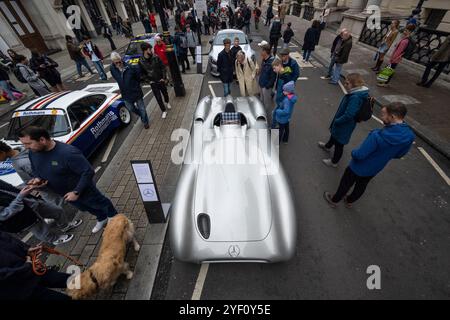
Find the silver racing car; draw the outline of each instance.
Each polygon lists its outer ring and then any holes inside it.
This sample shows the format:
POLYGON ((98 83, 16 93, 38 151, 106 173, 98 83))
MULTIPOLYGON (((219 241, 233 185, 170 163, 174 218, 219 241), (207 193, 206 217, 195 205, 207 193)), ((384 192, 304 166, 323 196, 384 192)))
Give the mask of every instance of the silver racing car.
POLYGON ((256 97, 224 98, 205 97, 201 100, 194 114, 194 121, 184 157, 184 161, 170 215, 170 242, 175 258, 182 261, 197 263, 230 262, 254 262, 271 263, 289 260, 295 254, 296 244, 296 216, 290 188, 285 174, 278 161, 277 137, 272 137, 268 129, 265 109, 256 97))

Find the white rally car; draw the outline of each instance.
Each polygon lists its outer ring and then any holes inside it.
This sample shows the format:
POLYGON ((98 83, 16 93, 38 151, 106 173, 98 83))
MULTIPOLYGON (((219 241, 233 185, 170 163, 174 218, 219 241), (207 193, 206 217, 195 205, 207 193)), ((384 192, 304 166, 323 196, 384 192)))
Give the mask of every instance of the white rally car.
MULTIPOLYGON (((120 126, 129 124, 131 120, 131 115, 121 98, 117 84, 92 84, 82 90, 53 93, 33 100, 19 107, 15 111, 9 124, 8 135, 2 140, 13 148, 21 146, 17 133, 30 126, 40 126, 46 128, 55 140, 74 145, 80 149, 86 157, 90 156, 114 130, 120 126)), ((13 185, 19 185, 22 181, 14 169, 10 160, 0 162, 0 179, 13 185)))

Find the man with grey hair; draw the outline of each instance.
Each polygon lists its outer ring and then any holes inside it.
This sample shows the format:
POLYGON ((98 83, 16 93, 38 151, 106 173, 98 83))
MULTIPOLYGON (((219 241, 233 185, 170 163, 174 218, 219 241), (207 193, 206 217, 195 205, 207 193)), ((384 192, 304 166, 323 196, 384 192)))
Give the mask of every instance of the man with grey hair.
POLYGON ((348 30, 346 28, 342 28, 339 33, 335 38, 332 45, 331 50, 331 56, 330 64, 329 64, 327 76, 323 77, 320 78, 326 80, 332 79, 331 78, 332 74, 334 65, 335 65, 335 52, 339 49, 341 45, 343 40, 342 38, 343 34, 348 30))
POLYGON ((118 84, 127 109, 139 115, 144 125, 145 129, 149 129, 149 119, 145 107, 141 85, 141 78, 140 69, 127 64, 123 61, 119 53, 112 51, 111 56, 112 63, 111 70, 111 74, 118 84))

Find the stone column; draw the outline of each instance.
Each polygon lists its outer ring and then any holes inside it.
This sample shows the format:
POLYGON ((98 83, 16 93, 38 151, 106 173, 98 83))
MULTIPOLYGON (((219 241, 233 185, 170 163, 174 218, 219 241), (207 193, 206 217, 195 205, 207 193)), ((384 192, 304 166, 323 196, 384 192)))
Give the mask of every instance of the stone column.
POLYGON ((326 0, 314 0, 313 4, 314 8, 323 8, 325 5, 326 0))
POLYGON ((96 33, 95 27, 84 4, 82 0, 77 0, 76 2, 77 4, 80 8, 81 14, 81 18, 85 25, 87 29, 87 31, 91 37, 96 37, 97 35, 97 31, 96 33))
POLYGON ((360 13, 364 10, 364 6, 365 2, 364 0, 352 0, 348 10, 347 13, 360 13))
POLYGON ((373 13, 370 11, 368 11, 368 8, 371 6, 378 6, 380 9, 381 11, 381 2, 383 1, 379 0, 368 0, 366 7, 364 11, 364 13, 373 13))
POLYGON ((124 0, 114 0, 114 3, 118 12, 118 13, 122 18, 123 19, 127 19, 128 17, 128 15, 124 4, 124 0))
POLYGON ((336 0, 328 0, 326 4, 327 9, 328 8, 332 8, 337 7, 337 5, 338 1, 336 0))
POLYGON ((103 18, 107 25, 111 27, 111 23, 110 19, 108 15, 108 13, 103 2, 103 0, 97 0, 97 4, 99 8, 102 18, 103 18))

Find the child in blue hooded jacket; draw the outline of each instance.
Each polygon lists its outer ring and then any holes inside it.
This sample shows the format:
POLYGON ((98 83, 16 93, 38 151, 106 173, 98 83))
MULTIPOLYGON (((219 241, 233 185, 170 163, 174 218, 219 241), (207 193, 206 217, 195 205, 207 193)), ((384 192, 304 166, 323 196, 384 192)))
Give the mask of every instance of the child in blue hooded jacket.
POLYGON ((281 102, 277 103, 277 108, 274 110, 273 117, 274 122, 271 128, 275 128, 277 123, 279 127, 279 141, 287 144, 289 136, 289 124, 292 114, 294 106, 298 99, 295 93, 295 84, 292 80, 283 86, 283 90, 284 98, 281 102))

